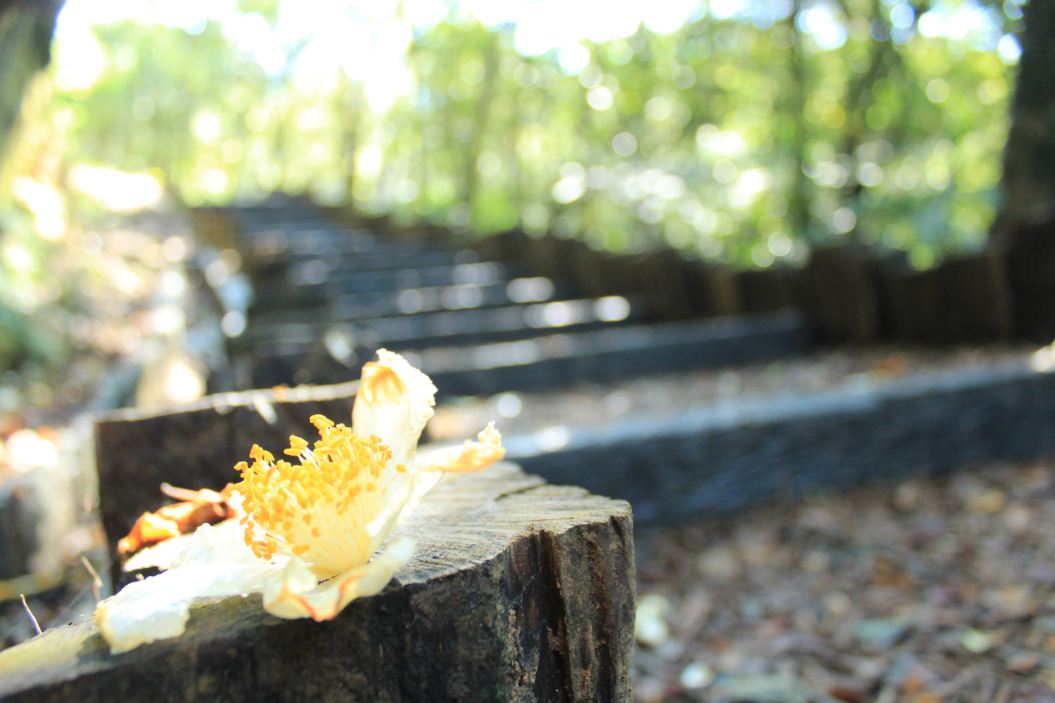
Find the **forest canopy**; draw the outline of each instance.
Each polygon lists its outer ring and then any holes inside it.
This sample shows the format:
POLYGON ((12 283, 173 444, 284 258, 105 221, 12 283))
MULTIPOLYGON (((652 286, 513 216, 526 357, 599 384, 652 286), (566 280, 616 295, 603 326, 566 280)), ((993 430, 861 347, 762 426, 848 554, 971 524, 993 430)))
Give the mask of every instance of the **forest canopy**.
POLYGON ((352 202, 362 210, 423 218, 482 233, 518 226, 579 237, 615 251, 664 243, 735 264, 761 266, 803 255, 807 244, 847 236, 906 251, 922 266, 944 253, 979 246, 994 215, 1017 43, 1012 34, 1023 13, 1014 0, 998 5, 969 1, 900 2, 869 0, 758 2, 557 3, 407 2, 390 11, 359 3, 251 1, 220 3, 92 3, 70 0, 59 21, 48 97, 34 126, 58 135, 67 180, 81 166, 153 173, 164 186, 192 205, 277 191, 310 192, 328 202, 352 202))

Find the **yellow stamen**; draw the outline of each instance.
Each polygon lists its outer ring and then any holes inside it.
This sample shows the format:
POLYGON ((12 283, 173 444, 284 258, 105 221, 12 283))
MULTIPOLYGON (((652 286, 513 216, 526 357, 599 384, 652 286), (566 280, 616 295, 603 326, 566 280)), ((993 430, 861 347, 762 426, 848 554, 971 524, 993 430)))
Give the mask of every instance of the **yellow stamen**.
POLYGON ((305 450, 308 448, 308 442, 302 438, 295 435, 290 435, 289 439, 290 447, 284 450, 284 454, 296 457, 300 455, 305 450))
POLYGON ((325 429, 335 426, 334 425, 333 421, 321 414, 315 414, 310 417, 309 420, 314 427, 321 432, 325 429))
POLYGON ((231 488, 242 495, 246 542, 258 557, 270 559, 281 547, 312 562, 332 563, 344 558, 366 562, 369 554, 334 554, 335 551, 362 551, 358 549, 335 550, 319 539, 330 531, 319 527, 346 521, 342 516, 361 493, 377 491, 379 478, 392 459, 392 451, 375 436, 363 437, 342 424, 335 424, 323 415, 314 415, 310 421, 319 429, 320 438, 309 453, 307 441, 295 436, 290 437, 290 448, 285 452, 300 457, 296 465, 285 460, 274 461, 273 455, 254 444, 250 452, 253 463, 240 462, 242 481, 231 488))

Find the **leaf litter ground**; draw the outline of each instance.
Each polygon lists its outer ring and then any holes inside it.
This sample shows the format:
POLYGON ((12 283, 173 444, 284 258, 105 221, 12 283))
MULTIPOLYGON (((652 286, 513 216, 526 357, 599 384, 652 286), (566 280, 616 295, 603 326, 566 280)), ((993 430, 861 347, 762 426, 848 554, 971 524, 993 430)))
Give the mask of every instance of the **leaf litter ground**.
POLYGON ((635 696, 642 701, 866 701, 932 703, 943 701, 1055 701, 1055 460, 1017 466, 993 466, 789 504, 765 505, 737 516, 668 528, 638 531, 639 598, 634 665, 635 696))

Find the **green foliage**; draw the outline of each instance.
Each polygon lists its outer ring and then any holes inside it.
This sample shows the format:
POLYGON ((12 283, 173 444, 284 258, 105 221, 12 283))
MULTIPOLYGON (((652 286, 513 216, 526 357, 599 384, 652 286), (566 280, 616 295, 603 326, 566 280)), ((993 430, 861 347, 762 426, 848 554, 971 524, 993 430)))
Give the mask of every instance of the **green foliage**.
MULTIPOLYGON (((131 170, 157 169, 181 198, 193 204, 281 190, 314 192, 327 201, 352 202, 362 210, 428 219, 481 234, 520 225, 531 232, 549 229, 613 249, 639 249, 665 244, 738 265, 765 266, 802 257, 810 244, 845 237, 907 251, 918 264, 980 245, 996 208, 1001 149, 1006 138, 1010 69, 987 42, 920 31, 925 13, 966 7, 990 23, 994 37, 1014 27, 1021 12, 1012 0, 999 7, 965 0, 842 0, 831 2, 797 0, 787 3, 748 2, 729 18, 703 14, 670 34, 641 29, 627 38, 579 45, 579 61, 562 61, 557 51, 528 57, 515 50, 514 26, 489 27, 455 9, 439 23, 418 26, 405 56, 413 81, 394 99, 379 105, 366 85, 371 66, 349 72, 338 49, 332 56, 333 76, 306 76, 296 71, 299 54, 312 48, 312 38, 286 42, 284 64, 264 66, 225 26, 213 21, 191 29, 125 22, 96 29, 109 65, 90 90, 56 95, 56 102, 73 115, 66 157, 71 162, 105 163, 131 170), (818 12, 828 18, 827 29, 813 26, 818 12)), ((274 31, 284 10, 281 0, 239 0, 242 15, 274 31)))
POLYGON ((995 52, 945 38, 921 36, 903 22, 898 41, 875 39, 896 33, 886 4, 846 2, 842 19, 849 34, 841 48, 820 48, 793 14, 771 25, 739 19, 700 19, 667 36, 641 31, 629 39, 588 46, 590 60, 578 72, 562 71, 555 55, 527 59, 511 49, 511 31, 490 32, 477 25, 443 23, 418 38, 410 55, 420 85, 416 102, 401 107, 416 117, 386 145, 386 169, 429 183, 403 202, 382 199, 385 208, 407 208, 452 223, 489 231, 507 226, 516 210, 528 230, 549 227, 615 249, 645 247, 663 242, 737 264, 762 266, 803 255, 807 244, 845 236, 909 252, 917 263, 927 263, 943 253, 980 246, 995 209, 1001 150, 1005 137, 1009 71, 995 52), (417 151, 395 148, 406 139, 423 141, 417 151))
POLYGON ((8 208, 0 208, 0 370, 20 368, 28 362, 58 363, 63 359, 65 348, 61 336, 51 323, 55 320, 41 320, 37 314, 44 306, 59 302, 62 295, 61 284, 48 272, 48 264, 53 256, 53 245, 36 236, 31 223, 24 213, 8 208))
POLYGON ((667 245, 739 266, 761 267, 802 258, 813 244, 843 238, 906 252, 918 266, 982 244, 995 212, 1012 77, 994 42, 1021 25, 1020 0, 744 0, 707 2, 682 28, 664 34, 641 27, 625 38, 573 44, 535 56, 520 53, 514 24, 485 25, 454 4, 443 19, 415 20, 400 10, 348 8, 353 37, 304 21, 301 36, 282 23, 313 10, 295 0, 238 0, 236 15, 187 26, 126 20, 59 34, 51 73, 28 93, 21 130, 0 167, 0 369, 54 366, 71 345, 120 350, 121 332, 99 326, 99 309, 116 320, 151 266, 142 241, 111 252, 82 227, 46 234, 40 218, 59 210, 76 222, 107 203, 98 192, 132 189, 117 169, 148 175, 191 206, 275 192, 311 192, 321 199, 407 220, 426 219, 480 235, 515 227, 585 239, 593 247, 624 251, 667 245), (20 179, 51 193, 70 187, 63 205, 37 207, 4 191, 20 179), (937 31, 959 12, 984 27, 962 33, 937 31))

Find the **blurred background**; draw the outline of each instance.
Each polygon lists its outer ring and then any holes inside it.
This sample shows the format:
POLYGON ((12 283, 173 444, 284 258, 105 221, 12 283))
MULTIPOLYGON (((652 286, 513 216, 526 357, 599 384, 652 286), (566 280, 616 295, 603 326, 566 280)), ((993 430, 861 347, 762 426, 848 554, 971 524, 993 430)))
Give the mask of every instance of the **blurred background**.
MULTIPOLYGON (((1055 335, 1055 134, 1051 3, 1013 0, 403 0, 391 3, 306 0, 0 0, 0 580, 0 598, 35 592, 50 622, 60 623, 93 601, 83 555, 107 572, 91 456, 91 414, 129 405, 159 409, 216 391, 351 379, 377 345, 398 346, 450 383, 431 436, 447 440, 496 415, 511 427, 513 454, 544 475, 580 430, 648 419, 660 424, 690 410, 710 419, 745 405, 814 394, 929 393, 939 375, 1022 367, 1027 382, 1055 366, 1048 344, 1055 335), (390 281, 377 259, 408 261, 390 281), (424 333, 389 321, 415 316, 424 333), (604 353, 606 371, 578 360, 604 353)), ((726 479, 689 484, 717 498, 671 509, 653 494, 634 501, 642 525, 733 514, 776 496, 802 498, 836 486, 850 495, 752 512, 743 530, 726 521, 642 533, 636 694, 643 700, 969 700, 1055 700, 1054 566, 1037 572, 1051 518, 1054 409, 1044 405, 1009 431, 999 408, 1024 407, 1020 396, 1000 395, 993 415, 960 422, 955 408, 985 402, 973 396, 903 420, 918 432, 919 452, 900 434, 836 480, 782 484, 796 469, 832 478, 793 446, 730 461, 726 479), (944 428, 965 427, 953 458, 932 440, 944 428), (963 466, 983 471, 937 484, 916 475, 963 466), (963 539, 934 557, 923 545, 947 528, 963 539), (1031 545, 1005 576, 992 576, 1018 539, 1031 545), (970 588, 941 580, 961 566, 978 578, 970 588), (953 603, 987 602, 983 614, 964 607, 942 636, 953 603), (852 493, 878 475, 896 479, 890 487, 852 493), (996 540, 968 558, 959 553, 985 537, 996 540), (1029 633, 1000 627, 1029 615, 1029 633), (784 462, 775 479, 754 467, 784 462)), ((20 608, 4 614, 7 644, 31 635, 20 608)), ((858 431, 830 421, 832 435, 853 446, 858 431)), ((636 499, 617 482, 590 488, 636 499)))
POLYGON ((593 247, 621 251, 668 245, 700 257, 752 268, 804 260, 810 244, 849 238, 908 253, 914 266, 927 267, 949 253, 982 248, 998 207, 998 192, 1023 12, 1018 2, 844 0, 840 2, 667 1, 646 3, 468 2, 413 0, 391 4, 328 2, 93 2, 70 0, 64 3, 5 2, 4 158, 0 194, 4 239, 0 360, 21 375, 4 383, 46 395, 33 369, 55 364, 84 343, 111 352, 116 338, 86 340, 70 315, 113 307, 141 292, 140 268, 157 269, 133 242, 102 242, 82 225, 92 216, 170 201, 194 205, 225 203, 275 192, 309 193, 323 202, 471 231, 476 237, 513 227, 583 239, 593 247), (46 55, 49 14, 57 9, 51 63, 38 75, 34 59, 46 55))

